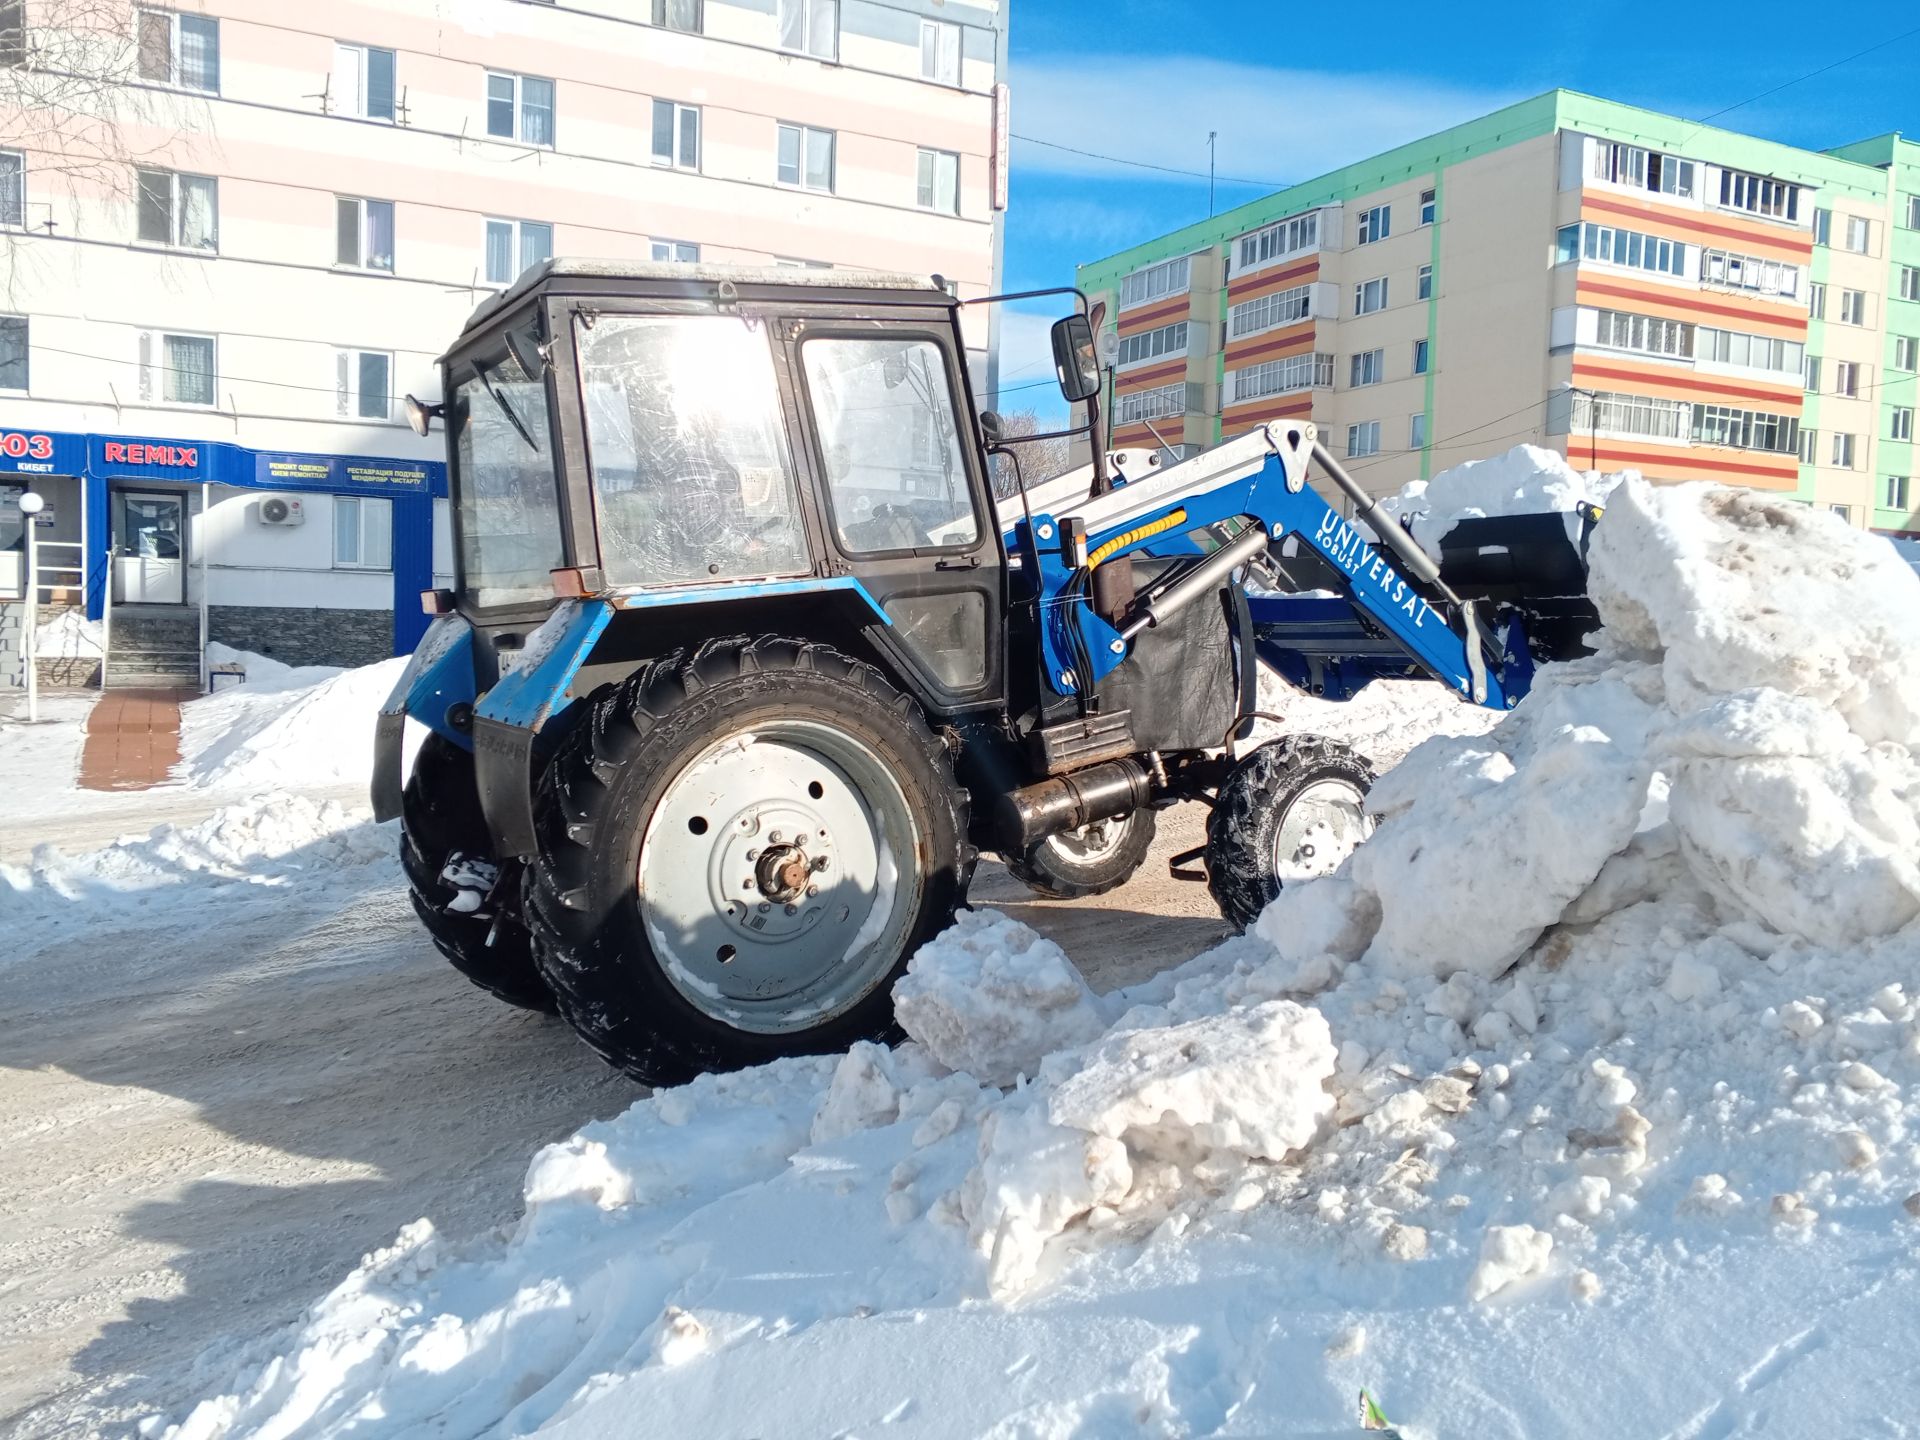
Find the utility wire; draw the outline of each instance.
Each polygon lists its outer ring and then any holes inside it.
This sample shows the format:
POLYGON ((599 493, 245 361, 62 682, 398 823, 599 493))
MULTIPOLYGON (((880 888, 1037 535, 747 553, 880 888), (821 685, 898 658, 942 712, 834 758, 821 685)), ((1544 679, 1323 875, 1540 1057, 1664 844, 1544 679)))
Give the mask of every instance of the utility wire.
POLYGON ((1697 127, 1704 126, 1715 119, 1859 59, 1910 38, 1920 35, 1920 25, 1900 34, 1881 41, 1845 57, 1784 82, 1769 89, 1713 112, 1696 122, 1697 127))
POLYGON ((1225 176, 1210 177, 1207 172, 1170 167, 1097 152, 1013 132, 1011 138, 1022 142, 1123 166, 1201 180, 1212 178, 1224 183, 1275 190, 1288 189, 1293 183, 1225 176))

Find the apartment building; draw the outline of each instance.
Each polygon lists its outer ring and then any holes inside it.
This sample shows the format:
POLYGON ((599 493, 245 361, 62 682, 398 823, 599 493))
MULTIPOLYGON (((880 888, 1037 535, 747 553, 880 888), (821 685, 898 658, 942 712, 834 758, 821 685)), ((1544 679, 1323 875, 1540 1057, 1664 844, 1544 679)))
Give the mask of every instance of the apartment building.
POLYGON ((1277 417, 1310 417, 1362 482, 1377 492, 1525 441, 1556 449, 1578 467, 1637 468, 1657 480, 1713 479, 1789 494, 1886 533, 1920 534, 1913 445, 1916 351, 1920 346, 1920 146, 1892 134, 1825 152, 1807 151, 1566 91, 1555 91, 1331 173, 1080 268, 1080 286, 1107 306, 1112 443, 1196 450, 1277 417))
MULTIPOLYGON (((168 5, 128 4, 113 74, 127 102, 108 165, 76 166, 61 114, 29 115, 0 157, 0 224, 11 281, 0 299, 0 594, 21 592, 19 491, 29 484, 45 497, 42 599, 203 617, 206 637, 292 660, 354 663, 410 649, 423 624, 416 595, 452 571, 440 435, 420 442, 404 425, 400 396, 439 397, 433 362, 477 303, 550 254, 765 265, 870 267, 943 276, 960 296, 988 294, 999 268, 1006 102, 1004 0, 307 0, 188 0, 168 5)), ((0 65, 32 66, 61 51, 60 0, 0 0, 0 65)), ((967 339, 985 380, 994 341, 983 314, 967 339)))

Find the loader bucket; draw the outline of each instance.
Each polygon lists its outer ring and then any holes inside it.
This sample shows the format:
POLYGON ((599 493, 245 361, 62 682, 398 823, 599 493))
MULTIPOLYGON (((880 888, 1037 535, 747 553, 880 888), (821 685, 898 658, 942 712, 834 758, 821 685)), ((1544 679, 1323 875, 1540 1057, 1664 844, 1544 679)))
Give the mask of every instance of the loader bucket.
POLYGON ((1587 539, 1593 523, 1589 515, 1574 511, 1461 519, 1441 540, 1440 570, 1444 581, 1464 598, 1510 607, 1527 616, 1527 632, 1537 659, 1566 659, 1591 652, 1583 639, 1600 625, 1597 613, 1587 594, 1587 539))

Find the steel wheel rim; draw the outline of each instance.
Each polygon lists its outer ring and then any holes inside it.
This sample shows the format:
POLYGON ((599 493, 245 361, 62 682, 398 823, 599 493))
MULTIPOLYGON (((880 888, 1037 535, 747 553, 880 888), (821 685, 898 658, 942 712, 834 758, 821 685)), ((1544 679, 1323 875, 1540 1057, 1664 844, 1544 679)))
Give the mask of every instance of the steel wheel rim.
POLYGON ((735 1029, 774 1036, 812 1028, 848 1012, 884 981, 903 947, 924 886, 916 858, 923 840, 899 781, 869 745, 836 727, 812 721, 770 720, 717 741, 696 754, 667 784, 643 832, 636 867, 638 905, 652 950, 669 982, 695 1009, 735 1029))
POLYGON ((1071 864, 1084 866, 1097 864, 1109 858, 1125 844, 1131 827, 1132 815, 1093 822, 1073 830, 1055 833, 1044 840, 1042 845, 1061 859, 1071 864))
POLYGON ((1295 884, 1332 874, 1373 831, 1373 819, 1365 812, 1363 790, 1349 781, 1326 778, 1310 785, 1296 797, 1283 816, 1273 844, 1273 869, 1282 885, 1295 884))

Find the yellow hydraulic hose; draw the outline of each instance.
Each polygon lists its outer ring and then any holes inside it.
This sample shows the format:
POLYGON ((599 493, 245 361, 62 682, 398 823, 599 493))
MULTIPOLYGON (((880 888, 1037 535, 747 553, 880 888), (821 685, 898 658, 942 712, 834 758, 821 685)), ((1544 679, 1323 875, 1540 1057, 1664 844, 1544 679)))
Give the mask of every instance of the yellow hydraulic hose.
POLYGON ((1088 571, 1096 569, 1116 552, 1134 543, 1175 528, 1185 523, 1187 516, 1183 508, 1174 511, 1158 520, 1124 533, 1102 544, 1088 557, 1088 571))

